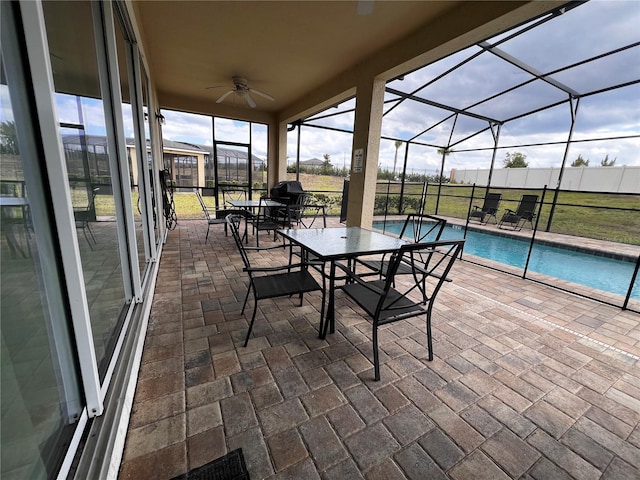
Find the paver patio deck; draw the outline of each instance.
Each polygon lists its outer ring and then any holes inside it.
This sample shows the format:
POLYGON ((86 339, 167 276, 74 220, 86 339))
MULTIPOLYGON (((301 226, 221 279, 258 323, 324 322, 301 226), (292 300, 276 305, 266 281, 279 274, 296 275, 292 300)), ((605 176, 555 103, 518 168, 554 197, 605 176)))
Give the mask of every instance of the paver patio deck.
MULTIPOLYGON (((241 446, 252 479, 496 479, 505 478, 548 479, 640 479, 640 316, 460 260, 436 300, 433 317, 434 361, 427 362, 423 319, 419 318, 389 325, 381 331, 381 382, 373 382, 371 328, 362 311, 339 291, 336 296, 336 333, 318 340, 320 293, 308 294, 301 308, 294 297, 262 302, 248 347, 242 347, 248 319, 239 314, 248 283, 232 239, 215 227, 204 245, 206 226, 202 221, 182 221, 169 235, 162 258, 120 474, 121 479, 170 479, 241 446)), ((265 264, 279 264, 286 259, 271 252, 260 260, 265 264)))

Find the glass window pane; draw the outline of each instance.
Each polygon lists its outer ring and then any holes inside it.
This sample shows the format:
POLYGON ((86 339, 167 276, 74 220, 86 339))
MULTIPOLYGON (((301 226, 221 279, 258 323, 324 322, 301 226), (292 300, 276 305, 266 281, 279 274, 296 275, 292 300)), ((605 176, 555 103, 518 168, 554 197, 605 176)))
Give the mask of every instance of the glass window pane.
POLYGON ((218 117, 214 117, 214 130, 215 140, 218 141, 240 143, 250 143, 250 123, 245 121, 235 120, 218 117))
POLYGON ((101 377, 106 370, 121 324, 121 318, 126 302, 120 259, 115 206, 111 179, 110 154, 107 147, 104 112, 98 76, 96 55, 93 38, 90 1, 71 2, 42 2, 54 76, 55 98, 60 121, 63 146, 66 160, 82 266, 90 314, 96 357, 101 377), (76 28, 77 23, 84 25, 82 29, 76 28))
POLYGON ((152 148, 153 142, 151 136, 151 124, 152 118, 155 122, 155 113, 149 111, 148 78, 141 58, 140 60, 142 75, 141 81, 143 106, 144 124, 145 151, 142 157, 144 159, 142 162, 149 171, 149 177, 151 197, 151 206, 147 209, 153 217, 153 232, 150 232, 151 238, 149 239, 150 245, 156 244, 157 245, 161 243, 160 231, 158 220, 158 216, 156 212, 156 199, 154 193, 154 171, 157 167, 152 157, 152 148))
MULTIPOLYGON (((21 155, 20 146, 28 142, 29 134, 20 130, 14 117, 25 116, 29 113, 14 111, 10 97, 11 84, 6 79, 3 55, 0 51, 0 153, 0 341, 1 443, 0 478, 38 479, 55 478, 84 403, 80 392, 78 376, 70 349, 72 341, 69 325, 58 318, 54 319, 48 309, 46 284, 40 266, 49 259, 42 259, 39 245, 49 236, 42 225, 34 225, 29 195, 29 178, 32 183, 38 162, 21 155)), ((18 68, 8 64, 6 68, 18 68)))
POLYGON ((216 150, 217 154, 218 174, 218 180, 220 185, 235 185, 244 187, 248 187, 249 172, 248 150, 246 147, 233 145, 217 145, 216 150))
POLYGON ((201 192, 210 208, 214 211, 215 203, 212 197, 214 192, 215 174, 213 158, 213 141, 212 118, 208 116, 169 110, 161 110, 167 122, 162 126, 163 148, 163 168, 167 170, 168 177, 174 186, 173 199, 176 213, 179 219, 203 219, 203 212, 194 195, 193 188, 202 188, 201 192))
POLYGON ((135 87, 128 82, 132 76, 132 66, 131 61, 132 47, 123 30, 121 22, 116 21, 115 29, 121 92, 123 104, 122 108, 130 175, 131 189, 131 198, 133 210, 138 259, 138 265, 141 279, 143 278, 147 263, 144 232, 142 221, 140 195, 145 195, 145 185, 139 172, 135 138, 139 133, 134 127, 134 121, 132 109, 135 87))
POLYGON ((299 180, 304 190, 312 194, 315 202, 326 206, 328 214, 339 214, 341 196, 344 178, 348 176, 351 168, 352 133, 341 132, 307 125, 302 125, 300 132, 300 156, 299 169, 296 164, 297 129, 289 133, 287 151, 292 153, 288 159, 287 180, 299 180))

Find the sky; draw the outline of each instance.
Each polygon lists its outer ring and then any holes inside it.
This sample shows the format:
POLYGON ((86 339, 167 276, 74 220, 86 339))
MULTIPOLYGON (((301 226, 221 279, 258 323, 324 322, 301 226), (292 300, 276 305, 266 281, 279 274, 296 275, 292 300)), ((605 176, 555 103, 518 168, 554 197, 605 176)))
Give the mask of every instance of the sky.
MULTIPOLYGON (((389 83, 388 87, 490 118, 500 122, 553 102, 565 102, 555 107, 505 123, 500 128, 495 163, 499 168, 508 153, 521 152, 531 167, 559 167, 565 154, 565 143, 569 136, 572 109, 567 93, 539 79, 517 88, 513 88, 532 79, 532 75, 489 52, 473 57, 481 49, 475 45, 389 83), (488 101, 481 100, 513 87, 510 93, 488 101), (467 63, 445 76, 438 77, 461 62, 467 63), (540 147, 535 144, 557 142, 540 147)), ((591 0, 542 25, 501 43, 508 33, 486 41, 538 72, 549 73, 568 65, 579 64, 567 71, 555 73, 550 78, 581 95, 640 79, 640 46, 583 65, 579 62, 640 41, 640 0, 591 0)), ((406 142, 396 149, 395 142, 384 137, 406 141, 415 137, 424 145, 411 144, 407 158, 408 173, 436 174, 439 170, 442 159, 437 147, 447 146, 450 138, 453 152, 447 156, 445 174, 452 168, 490 168, 494 141, 486 120, 460 116, 455 123, 449 112, 414 101, 397 102, 396 95, 387 93, 378 164, 383 168, 392 169, 396 159, 399 172, 404 161, 406 142), (482 130, 486 130, 460 143, 462 139, 482 130)), ((606 155, 618 165, 640 165, 640 138, 587 142, 583 140, 640 135, 640 83, 583 98, 572 104, 577 110, 571 146, 567 154, 568 165, 579 155, 597 167, 606 155)), ((304 125, 301 130, 300 160, 330 156, 333 165, 349 167, 352 148, 352 135, 304 125)), ((167 110, 162 110, 167 122, 163 127, 163 138, 212 146, 213 132, 211 117, 167 110)), ((104 135, 104 118, 101 101, 83 98, 80 110, 75 96, 55 94, 61 122, 84 123, 88 134, 104 135)), ((249 123, 216 118, 215 132, 216 140, 245 143, 249 141, 249 123)), ((353 99, 316 116, 344 112, 308 123, 349 130, 354 126, 353 99)), ((267 153, 266 126, 253 124, 252 146, 254 155, 265 159, 267 153)), ((10 118, 6 85, 0 88, 0 122, 10 118)), ((297 129, 288 135, 287 154, 290 164, 297 158, 297 129)), ((124 110, 126 136, 132 136, 131 109, 126 104, 124 110)))

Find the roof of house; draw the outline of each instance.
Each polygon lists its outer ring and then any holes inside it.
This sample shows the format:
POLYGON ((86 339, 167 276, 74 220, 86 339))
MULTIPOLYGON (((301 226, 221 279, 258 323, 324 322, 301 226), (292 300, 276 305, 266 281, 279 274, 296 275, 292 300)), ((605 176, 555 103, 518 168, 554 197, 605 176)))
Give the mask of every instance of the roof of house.
MULTIPOLYGON (((163 149, 176 151, 207 154, 213 156, 213 146, 195 144, 193 143, 163 139, 163 149)), ((106 136, 96 135, 90 135, 66 134, 62 136, 63 145, 82 145, 83 141, 87 146, 102 146, 106 148, 107 144, 106 136)), ((227 148, 217 146, 218 156, 226 156, 241 159, 246 159, 247 155, 246 151, 227 148)), ((135 149, 135 143, 133 137, 126 137, 126 145, 135 149)), ((255 164, 264 160, 252 154, 252 159, 255 164)), ((147 147, 150 148, 149 141, 147 141, 147 147)))
POLYGON ((314 158, 309 159, 300 161, 300 165, 307 166, 321 166, 324 164, 324 160, 319 159, 314 157, 314 158))

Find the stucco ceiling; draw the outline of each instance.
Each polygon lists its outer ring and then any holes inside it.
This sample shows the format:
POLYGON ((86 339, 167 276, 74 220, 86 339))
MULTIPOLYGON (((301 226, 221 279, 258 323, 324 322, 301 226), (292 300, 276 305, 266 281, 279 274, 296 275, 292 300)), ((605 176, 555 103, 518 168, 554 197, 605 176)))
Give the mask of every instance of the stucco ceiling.
MULTIPOLYGON (((342 1, 256 1, 145 1, 133 2, 144 43, 145 53, 161 106, 177 108, 182 104, 200 104, 203 112, 215 107, 215 100, 232 87, 232 76, 239 75, 246 78, 251 87, 275 97, 273 102, 255 95, 256 111, 275 112, 283 109, 331 79, 434 20, 460 3, 455 1, 378 1, 372 2, 342 1), (373 11, 365 16, 358 13, 358 4, 373 6, 373 11), (214 85, 224 85, 220 88, 205 89, 214 85)), ((248 109, 242 98, 231 94, 224 103, 248 109)))

